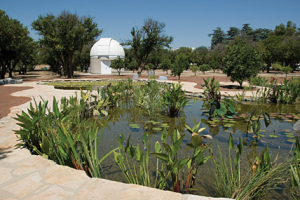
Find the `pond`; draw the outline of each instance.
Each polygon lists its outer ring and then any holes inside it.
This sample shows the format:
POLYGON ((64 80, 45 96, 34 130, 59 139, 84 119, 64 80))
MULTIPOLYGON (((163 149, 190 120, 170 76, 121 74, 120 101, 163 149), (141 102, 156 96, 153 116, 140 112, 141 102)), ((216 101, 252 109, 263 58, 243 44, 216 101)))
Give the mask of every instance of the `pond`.
MULTIPOLYGON (((185 125, 192 127, 198 122, 201 121, 200 127, 207 127, 200 135, 212 134, 213 140, 205 139, 206 144, 213 141, 212 147, 214 155, 218 154, 217 150, 219 145, 224 157, 228 158, 228 142, 229 134, 232 133, 235 145, 241 136, 244 146, 244 151, 241 158, 241 168, 244 173, 251 167, 256 156, 259 156, 264 148, 268 145, 270 149, 273 161, 279 152, 279 161, 284 161, 288 157, 296 134, 293 130, 293 125, 300 117, 300 113, 296 110, 300 110, 300 104, 285 105, 269 104, 241 103, 237 105, 238 117, 231 119, 222 119, 226 121, 224 122, 220 119, 215 119, 218 123, 210 124, 206 110, 208 109, 202 106, 206 103, 198 98, 197 102, 190 98, 190 102, 183 110, 178 117, 168 117, 165 115, 161 115, 155 120, 149 120, 144 110, 135 106, 129 101, 121 103, 109 110, 108 121, 98 148, 99 157, 102 157, 112 149, 118 147, 118 137, 122 132, 126 139, 131 134, 130 144, 143 146, 142 139, 144 132, 148 133, 151 146, 151 152, 154 152, 154 145, 156 141, 161 142, 161 129, 167 126, 168 135, 171 136, 175 128, 185 135, 179 155, 182 158, 192 156, 192 150, 185 151, 186 146, 191 140, 191 134, 185 130, 185 125), (261 115, 265 112, 269 113, 271 117, 271 123, 267 128, 262 120, 262 124, 260 134, 261 136, 257 143, 254 134, 247 130, 248 123, 246 117, 256 109, 255 115, 261 115), (232 126, 227 126, 229 120, 232 126)), ((214 196, 214 175, 212 158, 207 163, 200 167, 196 177, 195 194, 207 196, 214 196)), ((115 163, 112 154, 103 162, 102 167, 105 173, 104 178, 117 181, 126 182, 126 180, 119 168, 115 163)), ((278 189, 271 192, 269 197, 275 199, 290 199, 290 195, 287 186, 280 186, 284 189, 278 189)), ((150 155, 150 170, 154 178, 156 167, 156 158, 150 155)), ((100 127, 105 123, 105 119, 101 118, 96 120, 100 127)), ((171 137, 168 137, 168 142, 171 143, 171 137)), ((234 160, 235 151, 231 155, 234 160)))

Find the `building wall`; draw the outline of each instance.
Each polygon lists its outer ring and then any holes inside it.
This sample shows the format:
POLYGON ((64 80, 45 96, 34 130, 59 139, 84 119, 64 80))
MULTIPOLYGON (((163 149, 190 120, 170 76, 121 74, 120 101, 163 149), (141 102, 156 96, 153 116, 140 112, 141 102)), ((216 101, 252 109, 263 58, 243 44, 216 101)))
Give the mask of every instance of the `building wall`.
POLYGON ((97 57, 91 57, 90 60, 91 74, 101 74, 101 59, 97 57))

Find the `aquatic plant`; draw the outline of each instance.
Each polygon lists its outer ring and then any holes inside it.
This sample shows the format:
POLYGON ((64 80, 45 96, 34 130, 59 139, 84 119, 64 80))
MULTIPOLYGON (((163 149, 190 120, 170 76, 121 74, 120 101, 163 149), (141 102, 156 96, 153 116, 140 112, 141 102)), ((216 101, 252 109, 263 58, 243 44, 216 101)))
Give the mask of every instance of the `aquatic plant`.
MULTIPOLYGON (((123 133, 118 137, 119 148, 119 152, 114 152, 114 158, 115 162, 119 167, 128 182, 128 183, 137 184, 141 185, 160 189, 164 189, 167 185, 167 181, 169 174, 163 171, 163 165, 159 171, 159 159, 157 159, 156 174, 154 184, 150 179, 151 174, 149 171, 149 162, 150 148, 150 144, 149 139, 147 142, 147 138, 148 134, 144 133, 142 141, 144 145, 141 151, 139 144, 134 148, 134 146, 130 145, 130 135, 125 142, 125 139, 123 133), (157 177, 159 173, 160 177, 157 177)), ((157 142, 155 145, 155 149, 156 153, 163 153, 160 143, 157 142)), ((167 138, 166 129, 163 129, 161 136, 161 140, 166 143, 167 138)))
POLYGON ((293 158, 293 162, 290 166, 291 172, 291 179, 290 188, 290 192, 294 199, 299 199, 300 197, 300 150, 299 137, 297 136, 296 140, 296 144, 294 149, 293 158))
POLYGON ((214 76, 210 81, 210 77, 209 77, 206 79, 203 78, 203 79, 205 83, 205 87, 206 87, 204 91, 204 95, 205 95, 207 100, 216 100, 220 101, 221 99, 220 86, 219 81, 216 82, 214 76))
POLYGON ((232 169, 232 165, 230 153, 230 150, 234 149, 234 145, 232 136, 230 133, 229 140, 229 162, 230 166, 229 169, 219 147, 217 148, 219 149, 218 160, 214 159, 215 169, 215 186, 218 196, 231 198, 238 199, 256 199, 263 198, 267 194, 269 190, 278 188, 276 186, 287 181, 288 174, 288 170, 290 166, 290 159, 278 164, 275 164, 278 158, 278 154, 272 163, 271 161, 271 154, 268 146, 263 150, 260 156, 256 158, 251 169, 249 169, 247 173, 242 175, 239 167, 240 165, 240 157, 242 153, 243 146, 241 138, 239 138, 239 142, 237 144, 237 152, 234 163, 236 168, 232 169), (250 172, 254 172, 251 174, 250 172))
POLYGON ((30 108, 27 115, 23 110, 21 115, 17 115, 16 120, 19 121, 20 130, 15 131, 15 134, 19 135, 22 141, 16 146, 23 146, 28 148, 32 153, 36 153, 44 157, 52 160, 61 165, 66 165, 77 169, 84 170, 86 174, 92 177, 101 177, 101 163, 112 151, 105 155, 103 158, 99 159, 97 153, 97 147, 99 144, 103 131, 99 135, 98 127, 94 124, 92 127, 86 120, 83 112, 86 108, 86 101, 89 95, 85 95, 84 99, 78 101, 77 97, 70 97, 70 99, 62 98, 60 102, 61 104, 61 109, 58 108, 58 104, 54 96, 52 110, 48 109, 48 101, 39 102, 39 104, 35 103, 35 109, 30 102, 30 108))
POLYGON ((163 98, 163 103, 161 103, 165 106, 167 114, 170 116, 177 116, 182 109, 189 103, 189 100, 187 100, 184 94, 184 91, 182 91, 182 86, 179 81, 179 83, 175 84, 176 83, 172 83, 172 85, 164 91, 163 98))

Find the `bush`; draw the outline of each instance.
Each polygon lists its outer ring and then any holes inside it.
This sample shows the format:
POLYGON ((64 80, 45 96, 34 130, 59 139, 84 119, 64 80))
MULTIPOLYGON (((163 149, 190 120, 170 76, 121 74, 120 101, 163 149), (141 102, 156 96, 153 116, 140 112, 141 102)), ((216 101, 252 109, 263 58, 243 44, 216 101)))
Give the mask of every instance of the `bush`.
POLYGON ((205 64, 201 65, 200 64, 199 69, 200 71, 204 73, 202 74, 205 74, 205 71, 209 71, 211 68, 209 65, 205 64))

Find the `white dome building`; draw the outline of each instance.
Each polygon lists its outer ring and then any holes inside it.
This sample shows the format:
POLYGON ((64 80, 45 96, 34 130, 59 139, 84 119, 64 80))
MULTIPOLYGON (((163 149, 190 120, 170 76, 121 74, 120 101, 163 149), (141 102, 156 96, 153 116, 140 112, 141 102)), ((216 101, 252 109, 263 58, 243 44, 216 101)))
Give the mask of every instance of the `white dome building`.
POLYGON ((112 60, 116 59, 119 56, 124 59, 125 57, 125 53, 123 47, 115 40, 111 38, 101 38, 100 40, 95 43, 91 49, 90 54, 90 69, 92 74, 112 74, 112 70, 110 67, 112 60))

